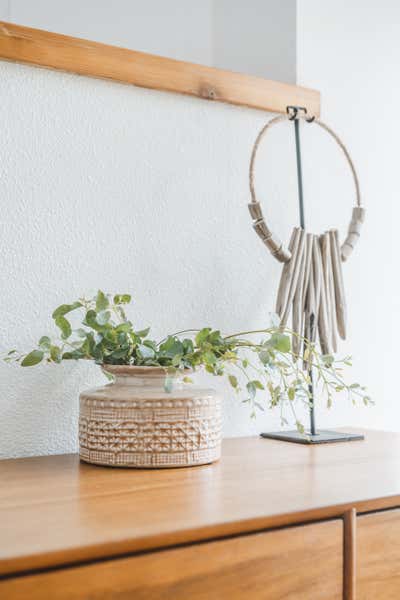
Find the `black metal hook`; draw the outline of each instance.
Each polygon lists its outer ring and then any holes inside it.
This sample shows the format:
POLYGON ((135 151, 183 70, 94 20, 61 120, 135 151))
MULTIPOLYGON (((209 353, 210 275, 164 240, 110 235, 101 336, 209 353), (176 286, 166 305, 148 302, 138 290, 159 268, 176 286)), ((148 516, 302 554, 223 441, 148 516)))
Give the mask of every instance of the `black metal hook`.
POLYGON ((315 116, 309 117, 305 116, 306 114, 307 116, 307 109, 306 107, 294 106, 290 105, 286 107, 286 112, 288 115, 288 119, 292 121, 298 118, 299 118, 299 114, 301 111, 305 114, 304 115, 305 121, 309 123, 313 122, 315 120, 315 116))

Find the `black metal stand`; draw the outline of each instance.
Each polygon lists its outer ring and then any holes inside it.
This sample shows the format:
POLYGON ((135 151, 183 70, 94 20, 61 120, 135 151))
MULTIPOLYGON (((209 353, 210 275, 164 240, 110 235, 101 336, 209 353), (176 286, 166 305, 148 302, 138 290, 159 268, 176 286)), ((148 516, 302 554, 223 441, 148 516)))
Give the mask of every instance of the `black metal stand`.
MULTIPOLYGON (((309 389, 310 400, 309 413, 310 426, 309 430, 302 434, 297 431, 262 433, 260 435, 265 438, 304 444, 316 444, 349 441, 363 440, 365 436, 358 434, 346 433, 324 430, 317 431, 315 421, 314 383, 313 378, 313 370, 311 366, 308 373, 310 378, 309 389)), ((300 138, 299 118, 298 115, 299 111, 303 111, 306 115, 307 111, 304 107, 288 106, 287 111, 289 117, 294 123, 296 154, 297 175, 299 206, 299 219, 301 228, 305 230, 305 221, 303 189, 300 138)), ((316 315, 310 314, 310 338, 313 339, 316 325, 315 321, 316 315)), ((305 119, 311 123, 315 118, 305 119)))

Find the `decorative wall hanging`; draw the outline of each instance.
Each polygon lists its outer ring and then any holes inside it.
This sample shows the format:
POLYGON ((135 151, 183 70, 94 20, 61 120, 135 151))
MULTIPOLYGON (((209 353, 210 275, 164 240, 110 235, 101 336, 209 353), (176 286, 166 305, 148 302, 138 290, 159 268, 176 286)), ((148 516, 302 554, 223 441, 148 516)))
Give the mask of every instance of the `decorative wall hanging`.
MULTIPOLYGON (((284 264, 277 293, 276 312, 280 318, 282 328, 286 327, 291 316, 293 333, 292 342, 293 352, 300 357, 304 357, 306 349, 306 340, 315 343, 319 338, 322 354, 329 355, 337 351, 338 337, 344 340, 346 336, 346 302, 342 271, 342 265, 350 256, 359 238, 362 224, 365 216, 365 210, 361 205, 361 199, 359 181, 353 162, 346 147, 334 131, 322 121, 313 117, 308 119, 306 109, 299 107, 287 107, 287 116, 279 116, 272 119, 261 129, 254 144, 250 160, 249 181, 251 200, 248 206, 253 222, 253 228, 275 258, 284 264), (318 235, 306 231, 305 227, 301 159, 299 125, 299 118, 317 125, 328 133, 342 150, 352 174, 355 187, 356 200, 346 238, 340 246, 338 229, 331 229, 318 235), (270 128, 288 119, 294 121, 295 132, 300 219, 300 226, 294 228, 287 248, 266 223, 260 203, 256 195, 254 179, 255 164, 258 148, 270 128)), ((363 437, 335 432, 317 432, 315 425, 313 374, 310 368, 310 435, 307 441, 317 443, 361 438, 363 437)), ((305 440, 296 432, 262 434, 263 436, 300 442, 305 440)), ((304 368, 307 368, 307 362, 304 358, 304 368)))

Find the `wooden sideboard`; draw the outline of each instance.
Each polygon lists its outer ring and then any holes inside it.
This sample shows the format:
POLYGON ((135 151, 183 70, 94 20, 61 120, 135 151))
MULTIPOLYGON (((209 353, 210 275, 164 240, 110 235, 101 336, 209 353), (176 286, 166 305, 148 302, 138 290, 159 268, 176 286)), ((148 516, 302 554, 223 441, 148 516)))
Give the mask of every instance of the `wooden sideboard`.
POLYGON ((223 458, 218 464, 194 468, 151 471, 126 470, 91 466, 80 463, 76 454, 0 461, 0 599, 5 600, 204 600, 247 599, 324 600, 398 600, 400 596, 400 434, 367 431, 365 441, 311 447, 258 438, 226 439, 223 444, 223 458))

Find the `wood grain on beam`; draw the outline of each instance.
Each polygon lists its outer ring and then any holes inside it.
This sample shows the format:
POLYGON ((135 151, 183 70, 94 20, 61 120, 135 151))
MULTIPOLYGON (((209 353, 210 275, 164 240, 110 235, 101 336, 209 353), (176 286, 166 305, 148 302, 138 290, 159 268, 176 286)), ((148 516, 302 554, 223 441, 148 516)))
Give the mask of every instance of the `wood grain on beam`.
POLYGON ((285 112, 287 105, 305 106, 310 114, 318 116, 320 111, 320 95, 317 91, 293 85, 176 60, 35 29, 4 22, 0 22, 0 58, 99 78, 104 78, 148 88, 186 94, 211 100, 246 106, 272 112, 285 112))

